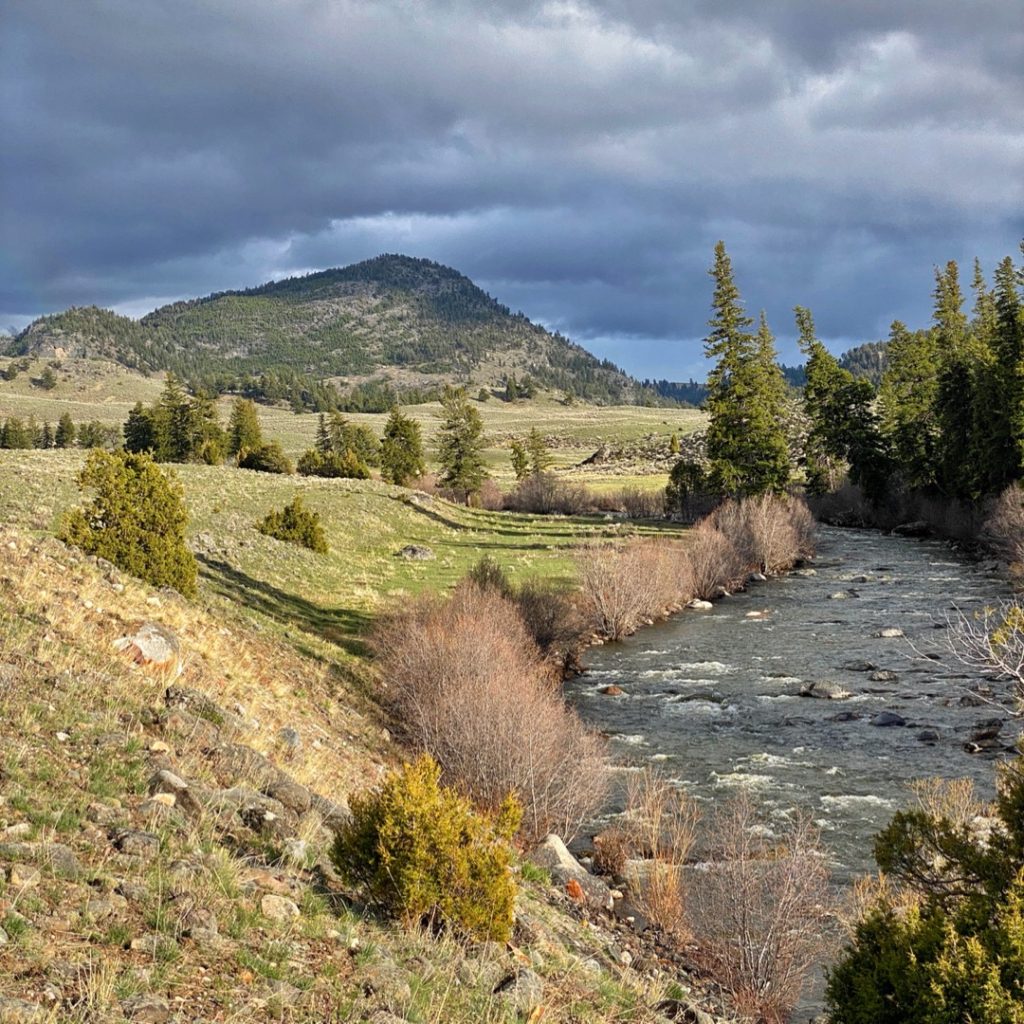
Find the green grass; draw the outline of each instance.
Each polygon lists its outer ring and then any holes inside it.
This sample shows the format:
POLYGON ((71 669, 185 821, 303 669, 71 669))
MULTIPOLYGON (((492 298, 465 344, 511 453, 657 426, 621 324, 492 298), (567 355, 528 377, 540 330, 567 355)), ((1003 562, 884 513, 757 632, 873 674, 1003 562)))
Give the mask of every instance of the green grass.
MULTIPOLYGON (((455 584, 484 554, 495 558, 515 580, 537 575, 569 587, 574 579, 573 549, 583 542, 631 533, 672 530, 657 526, 634 527, 596 517, 547 517, 475 510, 374 481, 333 480, 261 474, 225 466, 168 466, 182 480, 191 517, 189 536, 199 558, 203 591, 207 599, 230 607, 233 612, 283 631, 301 630, 289 639, 307 653, 319 653, 324 641, 357 655, 364 653, 361 639, 373 615, 390 603, 424 591, 441 591, 455 584), (263 535, 255 527, 271 509, 279 508, 299 493, 308 507, 319 512, 330 547, 326 557, 263 535), (397 555, 409 543, 429 547, 436 557, 427 561, 409 561, 397 555)), ((85 455, 77 451, 0 451, 0 520, 43 533, 55 531, 63 512, 82 500, 74 481, 85 455)))

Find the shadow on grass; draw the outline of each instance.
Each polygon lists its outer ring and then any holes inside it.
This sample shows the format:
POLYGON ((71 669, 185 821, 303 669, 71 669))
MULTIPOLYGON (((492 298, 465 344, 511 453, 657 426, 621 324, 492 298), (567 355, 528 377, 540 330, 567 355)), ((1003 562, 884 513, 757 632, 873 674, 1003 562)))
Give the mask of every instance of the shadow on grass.
POLYGON ((226 562, 198 554, 197 558, 203 567, 202 574, 216 592, 246 607, 255 609, 277 622, 287 626, 293 626, 316 634, 340 647, 353 656, 364 657, 369 653, 364 638, 372 619, 367 612, 346 608, 325 608, 252 577, 226 562))

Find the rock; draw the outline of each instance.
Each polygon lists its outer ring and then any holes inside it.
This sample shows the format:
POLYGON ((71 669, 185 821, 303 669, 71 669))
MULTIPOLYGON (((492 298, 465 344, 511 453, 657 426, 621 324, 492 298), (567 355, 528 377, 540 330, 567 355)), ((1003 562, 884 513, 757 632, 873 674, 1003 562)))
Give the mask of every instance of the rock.
POLYGON ((312 792, 312 811, 319 815, 323 822, 324 826, 330 829, 336 829, 351 822, 351 812, 347 804, 330 801, 312 792))
POLYGON ((799 568, 791 571, 789 575, 797 577, 813 577, 817 576, 817 570, 813 568, 799 568))
POLYGON ((397 553, 396 557, 402 558, 408 560, 432 560, 436 557, 432 549, 425 546, 414 544, 409 544, 400 549, 397 553))
POLYGON ((407 1004, 412 998, 411 988, 407 974, 394 962, 389 959, 385 959, 365 967, 362 977, 363 991, 367 996, 376 995, 387 1004, 407 1004))
POLYGON ((170 819, 173 815, 176 798, 171 794, 159 794, 143 802, 138 809, 139 815, 146 819, 147 823, 154 824, 170 819))
POLYGON ((751 620, 766 620, 770 618, 770 614, 769 610, 766 609, 762 610, 755 610, 749 611, 745 614, 745 618, 751 620))
POLYGON ((121 1005, 125 1016, 129 1019, 147 1024, 162 1024, 170 1019, 171 1011, 169 1003, 162 998, 157 996, 140 994, 123 1000, 121 1005))
POLYGON ((32 832, 32 827, 30 823, 26 822, 21 822, 5 827, 0 833, 0 839, 6 841, 23 839, 32 832))
POLYGON ((812 681, 802 684, 798 696, 832 700, 842 700, 850 697, 851 693, 839 684, 825 681, 812 681))
POLYGON ((933 729, 923 729, 917 734, 916 739, 920 742, 931 745, 936 744, 939 740, 939 735, 937 731, 933 729))
POLYGON ((151 859, 159 853, 160 847, 160 837, 148 832, 128 829, 114 833, 113 844, 119 852, 147 860, 151 859))
POLYGON ((604 686, 600 691, 601 693, 608 696, 624 696, 626 691, 615 685, 604 686))
POLYGON ((710 610, 713 608, 713 604, 709 601, 701 599, 693 599, 687 604, 687 608, 695 610, 710 610))
POLYGON ((191 791, 188 782, 169 770, 161 770, 156 772, 149 782, 149 793, 155 798, 162 796, 172 796, 175 804, 190 814, 198 814, 201 810, 200 802, 191 791))
POLYGON ((988 741, 997 739, 1002 730, 1004 722, 1002 719, 991 719, 977 724, 969 737, 969 742, 976 744, 982 744, 988 741))
POLYGON ((764 573, 760 572, 754 572, 748 575, 748 582, 767 582, 767 577, 764 573))
POLYGON ((854 711, 846 710, 829 717, 828 721, 840 723, 860 720, 863 717, 861 713, 854 711))
POLYGON ((870 661, 862 660, 846 662, 842 667, 847 671, 856 672, 872 672, 877 670, 878 666, 870 661))
POLYGON ((307 841, 296 838, 290 838, 285 841, 283 854, 285 858, 295 864, 302 865, 306 861, 309 851, 309 847, 307 841))
POLYGON ((9 937, 2 927, 0 927, 0 947, 6 946, 9 942, 9 937))
POLYGON ((899 678, 897 673, 889 670, 880 670, 872 673, 869 677, 870 681, 879 682, 896 682, 899 678))
POLYGON ((703 1010, 683 1000, 677 999, 664 999, 655 1005, 654 1010, 667 1020, 681 1024, 715 1024, 714 1018, 703 1010))
POLYGON ((263 895, 260 905, 261 911, 265 917, 277 922, 286 923, 300 916, 300 910, 295 902, 285 897, 269 893, 263 895))
POLYGON ((94 921, 101 921, 111 919, 120 919, 126 916, 128 909, 128 901, 121 895, 115 892, 107 895, 94 897, 86 902, 85 913, 94 921))
POLYGON ((176 675, 181 672, 180 643, 174 632, 159 624, 147 621, 133 635, 120 638, 113 644, 116 650, 124 652, 138 664, 171 672, 176 675))
POLYGON ((264 793, 298 815, 304 814, 311 808, 312 800, 309 790, 283 773, 262 788, 264 793))
POLYGON ((4 996, 0 996, 0 1020, 5 1024, 21 1024, 52 1019, 46 1010, 40 1005, 22 999, 4 996))
POLYGON ((873 638, 899 638, 905 636, 904 631, 898 627, 887 627, 877 631, 872 634, 873 638))
POLYGON ((587 905, 594 909, 603 910, 611 910, 615 906, 609 887, 602 881, 587 872, 566 847, 560 837, 551 833, 528 857, 531 862, 549 871, 554 884, 566 889, 573 880, 583 892, 587 905))
POLYGON ((284 727, 278 731, 278 740, 287 748, 291 751, 298 750, 301 746, 301 737, 299 732, 293 727, 284 727))
POLYGON ((829 595, 828 600, 840 601, 858 597, 858 593, 852 589, 835 592, 829 595))
POLYGON ((931 527, 925 520, 917 520, 898 525, 891 531, 893 535, 898 536, 916 538, 927 537, 931 535, 932 531, 931 527))
POLYGON ((871 719, 870 725, 877 727, 904 727, 907 723, 905 718, 897 713, 890 711, 882 711, 871 719))
POLYGON ((495 995, 499 995, 511 1002, 517 1011, 521 1013, 527 1013, 542 1002, 544 993, 544 986, 543 979, 533 971, 527 968, 523 968, 512 974, 507 976, 499 982, 493 991, 495 995))

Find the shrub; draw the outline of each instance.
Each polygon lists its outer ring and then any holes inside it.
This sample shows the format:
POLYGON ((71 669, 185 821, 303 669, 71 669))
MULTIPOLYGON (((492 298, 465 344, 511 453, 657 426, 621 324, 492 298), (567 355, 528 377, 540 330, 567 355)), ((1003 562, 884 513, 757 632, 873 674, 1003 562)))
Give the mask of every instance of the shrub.
POLYGON ((59 534, 62 540, 94 555, 105 558, 125 571, 157 586, 169 586, 190 597, 196 593, 196 561, 184 542, 188 517, 180 484, 173 474, 164 474, 147 454, 93 450, 77 480, 81 488, 95 488, 95 495, 87 507, 72 510, 65 518, 59 534))
POLYGON ((525 477, 505 499, 505 509, 512 511, 536 514, 552 514, 575 515, 583 514, 594 509, 595 500, 585 486, 561 480, 552 473, 538 472, 525 477))
POLYGON ((735 546, 746 567, 768 573, 779 572, 789 568, 798 560, 813 552, 813 518, 803 501, 789 497, 764 494, 724 502, 711 517, 711 521, 735 546))
POLYGON ((957 1024, 966 1021, 1018 1024, 1024 1017, 1024 771, 1021 758, 1001 766, 996 810, 997 826, 988 838, 973 827, 968 788, 919 791, 919 809, 899 812, 875 840, 875 857, 888 882, 877 889, 877 898, 857 924, 851 943, 828 978, 827 999, 835 1024, 957 1024))
POLYGON ((479 941, 507 942, 511 934, 516 888, 511 871, 512 855, 510 841, 518 825, 520 810, 513 799, 506 799, 495 817, 477 813, 465 798, 440 784, 440 767, 427 755, 389 775, 379 790, 354 797, 351 802, 352 820, 338 832, 331 857, 345 880, 364 886, 372 902, 385 914, 405 922, 450 927, 460 935, 479 941))
POLYGON ((1015 483, 1001 493, 994 501, 983 528, 983 539, 1004 559, 1019 570, 1024 564, 1024 490, 1020 485, 1015 483))
POLYGON ((309 449, 299 459, 297 469, 299 474, 333 478, 369 479, 370 473, 368 466, 357 457, 350 449, 341 454, 334 452, 322 452, 316 449, 309 449))
POLYGON ((263 444, 253 449, 244 449, 238 452, 238 464, 240 468, 269 473, 291 475, 294 471, 294 467, 290 459, 286 456, 279 443, 275 441, 263 444))
POLYGON ((703 520, 693 531, 688 540, 686 554, 688 573, 688 582, 694 596, 704 600, 710 600, 719 595, 722 589, 728 590, 739 584, 746 572, 747 566, 734 544, 708 520, 703 520))
POLYGON ((492 590, 505 597, 511 597, 513 589, 507 573, 495 558, 485 554, 469 571, 465 578, 470 581, 482 590, 492 590))
POLYGON ((624 487, 619 493, 619 500, 626 515, 631 519, 657 519, 664 517, 666 506, 664 491, 651 490, 634 487, 624 487))
POLYGON ((673 466, 665 493, 665 508, 667 513, 685 522, 695 522, 712 511, 720 499, 712 490, 704 469, 700 464, 681 459, 673 466))
POLYGON ((598 631, 610 639, 618 639, 631 633, 645 621, 663 616, 669 609, 683 604, 691 597, 687 560, 680 545, 671 541, 641 540, 622 545, 589 545, 579 550, 577 558, 583 604, 598 631))
POLYGON ((277 540, 302 546, 321 554, 326 554, 328 550, 326 536, 321 523, 319 513, 304 506, 300 496, 296 495, 292 502, 278 511, 271 511, 257 527, 260 532, 277 540))
POLYGON ((514 604, 499 593, 466 581, 448 599, 424 598, 378 621, 372 639, 382 677, 387 683, 385 698, 408 743, 436 758, 446 784, 453 785, 487 810, 496 810, 510 791, 523 805, 522 834, 530 842, 554 831, 569 841, 604 798, 606 779, 602 746, 566 704, 514 604))
POLYGON ((688 893, 688 916, 703 964, 731 995, 739 1012, 770 1024, 784 1024, 799 999, 809 971, 826 950, 825 923, 829 915, 828 869, 819 834, 807 820, 797 821, 782 837, 768 838, 758 829, 754 805, 746 794, 731 802, 716 814, 708 832, 717 842, 717 857, 688 893))
POLYGON ((416 420, 406 416, 397 407, 392 409, 384 430, 380 450, 381 475, 384 480, 400 486, 407 486, 413 480, 423 475, 425 471, 425 464, 420 425, 416 420))
POLYGON ((585 625, 579 611, 567 594, 548 583, 535 579, 525 581, 514 590, 512 598, 529 633, 545 656, 560 655, 563 666, 567 666, 577 659, 585 629, 585 625))

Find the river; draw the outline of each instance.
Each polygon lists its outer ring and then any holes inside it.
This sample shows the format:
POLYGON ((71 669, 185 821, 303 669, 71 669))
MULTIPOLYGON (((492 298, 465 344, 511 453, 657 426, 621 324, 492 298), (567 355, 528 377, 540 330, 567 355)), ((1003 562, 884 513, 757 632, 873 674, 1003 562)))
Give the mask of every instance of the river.
MULTIPOLYGON (((716 603, 711 611, 688 611, 619 643, 593 649, 586 656, 587 672, 567 685, 567 694, 586 722, 609 736, 615 759, 626 767, 652 763, 701 801, 715 801, 743 787, 755 791, 769 829, 799 810, 810 814, 821 827, 839 886, 872 869, 872 838, 897 809, 913 804, 910 781, 924 777, 971 778, 983 799, 994 795, 994 755, 967 754, 963 745, 980 725, 1002 715, 999 708, 978 699, 975 688, 989 685, 1007 708, 1014 706, 1009 684, 994 684, 957 663, 940 645, 948 614, 955 608, 969 610, 1009 595, 1009 587, 995 574, 957 556, 943 542, 902 539, 873 532, 822 528, 813 568, 761 584, 716 603), (845 700, 812 699, 798 694, 806 682, 834 682, 852 694, 845 700), (907 724, 882 726, 882 712, 892 712, 907 724), (885 638, 876 634, 897 627, 906 636, 885 638), (624 694, 610 697, 600 691, 613 684, 624 694)), ((1008 720, 1000 738, 1011 743, 1018 729, 1008 720)), ((817 1008, 817 997, 800 1007, 799 1020, 817 1008)))

